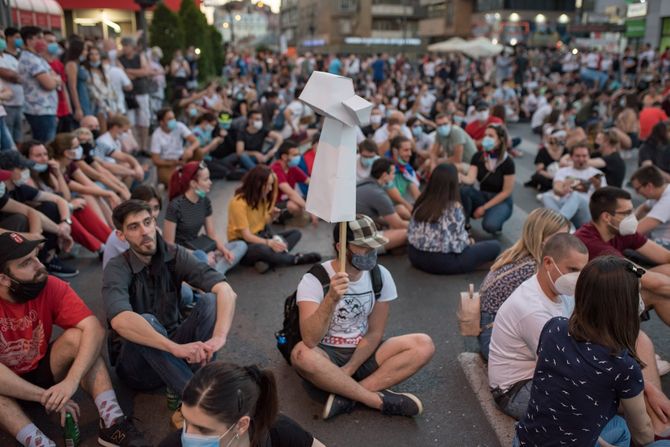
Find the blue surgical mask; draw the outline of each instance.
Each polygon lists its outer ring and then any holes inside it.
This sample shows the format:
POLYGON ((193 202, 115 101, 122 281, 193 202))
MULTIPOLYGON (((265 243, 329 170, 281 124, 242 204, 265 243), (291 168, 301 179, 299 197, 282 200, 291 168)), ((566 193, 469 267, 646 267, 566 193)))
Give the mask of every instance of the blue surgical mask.
POLYGON ((6 186, 4 182, 0 182, 0 197, 4 197, 6 192, 6 186))
POLYGON ((52 42, 47 45, 47 52, 51 55, 58 55, 60 52, 60 47, 57 42, 52 42))
POLYGON ((101 63, 100 61, 95 61, 97 62, 89 62, 91 67, 97 68, 100 67, 101 63))
POLYGON ((44 163, 37 163, 33 165, 32 170, 38 173, 41 173, 47 171, 48 167, 48 164, 44 163))
MULTIPOLYGON (((186 422, 184 422, 181 437, 181 443, 182 447, 219 447, 221 439, 227 435, 238 424, 234 424, 223 434, 218 436, 216 435, 208 435, 210 436, 187 433, 186 430, 186 422)), ((229 447, 239 436, 234 436, 225 446, 229 447)))
POLYGON ((373 269, 377 264, 377 254, 376 250, 371 250, 366 254, 362 255, 352 253, 351 258, 351 264, 357 269, 361 271, 369 271, 373 269))
POLYGON ((23 39, 19 37, 20 38, 16 38, 14 42, 16 48, 22 48, 24 44, 24 43, 23 39))
POLYGON ((177 127, 177 123, 176 119, 172 119, 167 122, 167 128, 171 131, 176 129, 177 127))
POLYGON ((424 133, 423 128, 420 126, 415 126, 412 128, 412 132, 415 138, 420 138, 424 133))
POLYGON ((207 193, 204 190, 198 189, 195 190, 196 195, 200 198, 205 198, 207 193))
POLYGON ((492 137, 488 136, 485 136, 482 140, 482 147, 486 152, 492 151, 495 147, 495 141, 492 137))
POLYGON ((366 168, 370 168, 373 164, 379 157, 380 156, 374 156, 372 157, 360 157, 360 162, 362 166, 366 168))
POLYGON ((0 51, 4 51, 6 49, 7 45, 6 40, 4 39, 0 39, 0 51))
POLYGON ((198 112, 197 113, 197 109, 193 108, 189 109, 189 114, 191 117, 195 117, 196 116, 198 112))
POLYGON ((394 180, 391 180, 387 182, 383 185, 383 187, 385 190, 389 190, 394 188, 395 184, 394 180))
POLYGON ((76 148, 71 150, 75 152, 74 153, 72 157, 73 160, 81 160, 81 159, 83 156, 83 149, 80 145, 76 148))
POLYGON ((464 119, 462 116, 458 115, 454 115, 453 117, 453 121, 458 125, 460 126, 464 121, 464 119))
POLYGON ((289 159, 288 164, 289 167, 296 167, 299 165, 301 158, 300 156, 294 156, 289 159))
POLYGON ((438 132, 441 137, 445 137, 449 136, 450 133, 452 128, 451 124, 443 124, 438 127, 438 132))

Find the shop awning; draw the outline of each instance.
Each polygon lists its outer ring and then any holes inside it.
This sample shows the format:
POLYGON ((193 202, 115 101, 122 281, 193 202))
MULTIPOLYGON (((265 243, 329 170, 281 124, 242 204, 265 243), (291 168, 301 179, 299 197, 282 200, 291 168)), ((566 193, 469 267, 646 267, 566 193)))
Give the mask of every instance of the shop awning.
POLYGON ((29 25, 36 26, 46 29, 61 29, 62 25, 62 21, 63 11, 56 0, 9 0, 10 5, 13 25, 18 28, 29 25))
MULTIPOLYGON (((67 10, 84 9, 113 9, 139 11, 139 7, 134 0, 97 0, 92 4, 91 0, 58 0, 63 9, 67 10)), ((182 0, 164 0, 165 5, 174 11, 178 10, 182 0)), ((196 6, 200 5, 200 0, 195 0, 196 6)))

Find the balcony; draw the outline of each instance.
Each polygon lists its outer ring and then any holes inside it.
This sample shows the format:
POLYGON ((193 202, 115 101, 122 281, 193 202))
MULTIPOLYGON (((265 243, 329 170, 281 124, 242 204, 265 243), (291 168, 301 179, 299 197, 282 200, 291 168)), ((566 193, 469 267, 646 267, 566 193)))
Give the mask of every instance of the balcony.
POLYGON ((415 11, 413 6, 409 6, 393 4, 373 4, 371 10, 373 16, 401 17, 404 16, 410 17, 414 15, 415 11))

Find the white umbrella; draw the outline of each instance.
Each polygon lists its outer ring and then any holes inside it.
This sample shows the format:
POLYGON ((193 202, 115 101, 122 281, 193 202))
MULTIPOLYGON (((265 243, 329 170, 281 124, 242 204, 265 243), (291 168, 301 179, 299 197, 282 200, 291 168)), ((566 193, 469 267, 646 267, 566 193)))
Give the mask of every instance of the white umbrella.
POLYGON ((472 58, 477 58, 493 56, 501 53, 503 49, 503 46, 499 44, 494 44, 488 39, 484 37, 480 37, 467 41, 457 37, 445 41, 433 44, 428 47, 428 51, 443 52, 461 52, 472 58))

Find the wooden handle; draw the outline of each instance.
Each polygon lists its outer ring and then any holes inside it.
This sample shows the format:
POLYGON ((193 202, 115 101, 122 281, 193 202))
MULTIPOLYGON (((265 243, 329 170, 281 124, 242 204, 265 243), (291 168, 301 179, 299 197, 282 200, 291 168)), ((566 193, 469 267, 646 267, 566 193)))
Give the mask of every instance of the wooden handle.
POLYGON ((347 243, 346 238, 347 222, 339 222, 339 235, 340 247, 339 256, 340 268, 340 272, 344 272, 346 264, 346 249, 347 243))

